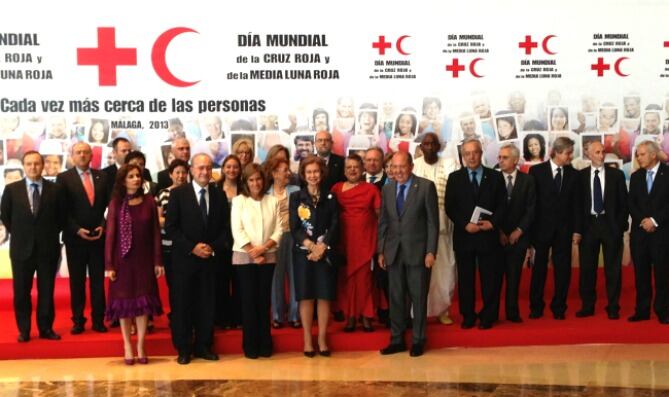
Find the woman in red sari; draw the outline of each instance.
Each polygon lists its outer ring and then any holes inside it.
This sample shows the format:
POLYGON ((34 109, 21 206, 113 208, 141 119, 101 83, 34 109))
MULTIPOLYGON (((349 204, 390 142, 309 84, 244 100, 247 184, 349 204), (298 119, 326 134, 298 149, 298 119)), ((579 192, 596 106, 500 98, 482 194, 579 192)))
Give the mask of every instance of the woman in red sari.
POLYGON ((359 155, 353 154, 345 158, 345 171, 346 181, 337 183, 332 189, 340 206, 340 215, 341 237, 338 251, 344 255, 346 265, 340 270, 344 270, 344 281, 339 298, 339 302, 347 317, 348 322, 344 329, 345 332, 353 332, 358 318, 362 317, 363 330, 367 332, 373 331, 371 320, 375 312, 372 297, 372 261, 376 250, 378 217, 381 201, 379 190, 372 184, 366 182, 362 176, 363 170, 363 162, 359 155))

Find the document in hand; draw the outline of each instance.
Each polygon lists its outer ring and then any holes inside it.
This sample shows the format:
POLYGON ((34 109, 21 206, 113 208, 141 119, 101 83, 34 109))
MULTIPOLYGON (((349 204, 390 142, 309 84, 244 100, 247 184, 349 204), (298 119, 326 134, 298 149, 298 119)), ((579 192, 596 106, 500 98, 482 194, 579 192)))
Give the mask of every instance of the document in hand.
POLYGON ((470 219, 470 223, 472 223, 477 224, 481 219, 482 215, 491 215, 494 213, 484 208, 477 206, 476 206, 474 210, 470 219))

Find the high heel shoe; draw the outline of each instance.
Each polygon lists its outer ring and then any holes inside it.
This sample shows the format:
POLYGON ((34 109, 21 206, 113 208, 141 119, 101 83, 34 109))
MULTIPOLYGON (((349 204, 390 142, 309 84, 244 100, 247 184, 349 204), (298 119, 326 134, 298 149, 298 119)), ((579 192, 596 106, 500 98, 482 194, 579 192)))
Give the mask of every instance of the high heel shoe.
POLYGON ((323 357, 330 357, 331 355, 331 351, 328 349, 324 350, 320 350, 319 348, 319 355, 323 357))
POLYGON ((134 358, 129 359, 125 358, 124 357, 124 361, 125 365, 131 366, 135 364, 135 362, 134 358))
POLYGON ((148 364, 149 360, 148 357, 138 357, 137 359, 137 363, 142 364, 148 364))
POLYGON ((310 358, 314 358, 316 354, 316 352, 312 350, 313 351, 304 351, 303 353, 305 357, 310 358))

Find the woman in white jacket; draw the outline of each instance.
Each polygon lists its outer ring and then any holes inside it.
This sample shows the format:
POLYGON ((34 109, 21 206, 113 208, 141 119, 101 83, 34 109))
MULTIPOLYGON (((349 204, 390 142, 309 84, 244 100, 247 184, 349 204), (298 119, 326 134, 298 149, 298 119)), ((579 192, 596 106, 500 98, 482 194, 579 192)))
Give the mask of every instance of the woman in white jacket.
POLYGON ((272 280, 277 254, 277 249, 282 233, 278 202, 273 196, 265 194, 265 178, 260 165, 250 163, 242 171, 242 194, 232 199, 231 222, 232 234, 234 239, 232 264, 237 267, 238 283, 241 295, 243 336, 243 348, 245 356, 252 359, 271 356, 272 350, 269 312, 272 280))

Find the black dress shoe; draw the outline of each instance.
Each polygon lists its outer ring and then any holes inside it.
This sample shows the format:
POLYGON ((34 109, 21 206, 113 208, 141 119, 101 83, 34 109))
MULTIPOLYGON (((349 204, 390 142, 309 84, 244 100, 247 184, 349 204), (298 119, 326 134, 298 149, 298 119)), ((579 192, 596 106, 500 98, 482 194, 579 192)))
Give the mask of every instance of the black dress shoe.
POLYGON ((72 335, 76 335, 81 334, 84 332, 84 325, 82 324, 74 324, 70 332, 72 335))
POLYGON ((424 345, 421 343, 417 343, 413 344, 410 350, 410 356, 413 357, 418 357, 423 355, 424 351, 424 345))
POLYGON ((566 318, 565 314, 563 313, 554 313, 553 316, 554 319, 559 320, 565 320, 566 318))
POLYGON ((482 330, 487 330, 492 328, 492 323, 490 322, 485 321, 481 321, 478 328, 482 330))
POLYGON ((511 317, 507 317, 507 321, 509 321, 513 323, 522 323, 523 321, 521 317, 519 316, 509 316, 511 317))
POLYGON ((258 354, 254 353, 244 353, 244 356, 249 359, 257 359, 259 357, 258 354))
POLYGON ((461 325, 462 330, 463 329, 470 329, 474 327, 476 323, 476 320, 474 319, 464 319, 461 325))
POLYGON ((304 351, 303 353, 305 357, 310 358, 314 358, 316 354, 316 352, 312 350, 313 351, 304 351))
POLYGON ((650 319, 650 315, 642 315, 635 313, 635 314, 629 317, 628 320, 630 322, 634 322, 645 321, 650 319))
POLYGON ((608 312, 607 315, 608 319, 613 320, 618 320, 620 317, 618 312, 608 312))
POLYGON ((659 323, 664 325, 669 324, 669 316, 665 315, 663 316, 659 316, 658 319, 659 323))
POLYGON ((383 355, 388 355, 402 352, 406 351, 406 346, 403 344, 391 344, 386 347, 380 350, 380 354, 383 355))
POLYGON ((52 330, 47 330, 43 332, 40 332, 39 338, 41 339, 54 340, 60 340, 61 338, 61 336, 57 334, 52 330))
POLYGON ((543 312, 537 311, 532 311, 529 316, 530 319, 538 319, 543 317, 543 312))
POLYGON ((331 351, 327 349, 325 350, 320 350, 319 348, 319 355, 323 357, 330 357, 331 355, 331 351))
POLYGON ((351 333, 355 331, 355 325, 348 325, 343 328, 343 332, 347 333, 351 333))
POLYGON ((91 329, 96 332, 100 333, 104 333, 108 332, 108 331, 107 327, 103 324, 94 324, 91 329))
POLYGON ((29 341, 30 341, 30 337, 29 333, 20 333, 17 339, 18 342, 21 343, 25 343, 29 341))
POLYGON ((219 360, 219 356, 217 354, 210 351, 202 351, 197 353, 196 354, 195 352, 194 357, 199 358, 210 361, 217 361, 219 360))
POLYGON ((578 318, 582 318, 594 316, 594 310, 590 310, 582 309, 578 311, 577 311, 575 315, 578 318))
POLYGON ((186 353, 179 353, 177 360, 177 363, 181 365, 185 365, 190 363, 191 359, 190 354, 186 353))

